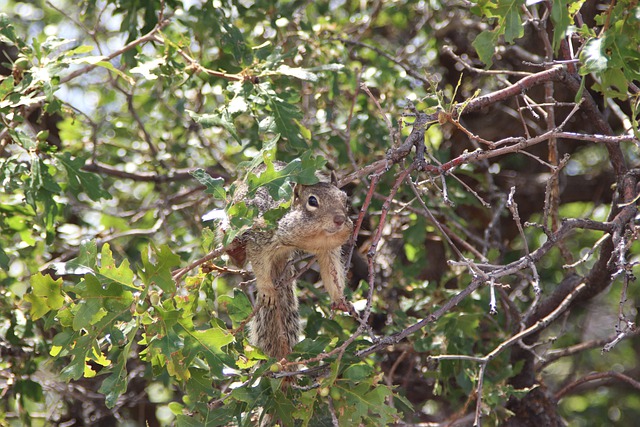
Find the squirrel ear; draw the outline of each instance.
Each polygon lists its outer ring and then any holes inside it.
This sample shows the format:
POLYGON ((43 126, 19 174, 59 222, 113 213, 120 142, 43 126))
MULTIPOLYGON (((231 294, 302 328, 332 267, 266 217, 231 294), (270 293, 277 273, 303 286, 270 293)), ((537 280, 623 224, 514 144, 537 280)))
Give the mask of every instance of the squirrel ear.
POLYGON ((296 183, 293 188, 293 199, 294 201, 298 199, 299 199, 301 190, 302 190, 302 185, 298 183, 296 183))
POLYGON ((338 181, 337 182, 337 177, 335 173, 336 172, 332 170, 331 173, 331 184, 332 184, 337 187, 338 181))

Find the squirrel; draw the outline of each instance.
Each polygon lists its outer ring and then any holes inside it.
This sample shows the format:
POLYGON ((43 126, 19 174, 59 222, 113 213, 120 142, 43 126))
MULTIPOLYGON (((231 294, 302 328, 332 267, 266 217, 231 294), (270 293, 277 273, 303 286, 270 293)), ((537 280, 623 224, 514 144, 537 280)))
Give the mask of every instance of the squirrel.
MULTIPOLYGON (((348 216, 347 195, 337 187, 336 175, 332 171, 331 182, 320 182, 309 186, 295 184, 293 199, 289 210, 277 223, 276 227, 271 229, 262 226, 262 218, 258 218, 253 227, 240 237, 247 259, 251 264, 256 279, 257 301, 253 317, 249 323, 249 342, 258 347, 268 356, 279 360, 286 357, 298 341, 300 330, 294 266, 291 262, 295 251, 304 251, 317 256, 321 277, 325 288, 329 293, 333 308, 346 310, 348 307, 343 295, 345 283, 345 268, 342 262, 342 245, 347 242, 353 229, 353 223, 348 216)), ((254 198, 244 202, 256 206, 261 214, 278 205, 271 197, 265 188, 259 188, 254 198)))

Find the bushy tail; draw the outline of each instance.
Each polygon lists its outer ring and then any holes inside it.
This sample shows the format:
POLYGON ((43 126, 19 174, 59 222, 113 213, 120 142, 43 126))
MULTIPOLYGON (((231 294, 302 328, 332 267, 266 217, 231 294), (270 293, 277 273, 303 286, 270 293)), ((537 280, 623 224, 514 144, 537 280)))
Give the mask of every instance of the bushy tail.
POLYGON ((285 281, 285 283, 280 283, 271 289, 258 291, 256 312, 249 325, 249 339, 252 345, 259 347, 266 355, 277 359, 281 359, 287 356, 298 341, 300 331, 298 307, 298 302, 295 292, 295 281, 285 281))

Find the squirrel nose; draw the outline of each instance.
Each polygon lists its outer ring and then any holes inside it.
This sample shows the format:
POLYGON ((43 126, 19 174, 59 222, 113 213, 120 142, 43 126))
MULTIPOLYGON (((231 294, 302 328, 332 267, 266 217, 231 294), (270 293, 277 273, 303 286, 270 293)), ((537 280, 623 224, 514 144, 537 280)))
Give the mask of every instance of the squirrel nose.
POLYGON ((341 214, 335 214, 333 218, 334 224, 337 226, 342 226, 345 222, 346 218, 345 215, 341 214))

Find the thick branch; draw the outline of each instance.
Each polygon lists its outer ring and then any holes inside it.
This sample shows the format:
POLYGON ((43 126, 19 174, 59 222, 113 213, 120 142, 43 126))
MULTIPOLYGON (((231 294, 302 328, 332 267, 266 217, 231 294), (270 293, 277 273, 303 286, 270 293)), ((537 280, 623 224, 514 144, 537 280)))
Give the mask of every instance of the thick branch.
POLYGON ((525 77, 513 84, 514 85, 474 99, 465 104, 465 103, 458 104, 456 107, 458 114, 464 114, 477 111, 488 106, 511 97, 516 96, 537 85, 542 84, 548 81, 556 81, 561 80, 564 76, 565 72, 563 66, 557 66, 547 70, 525 77))

